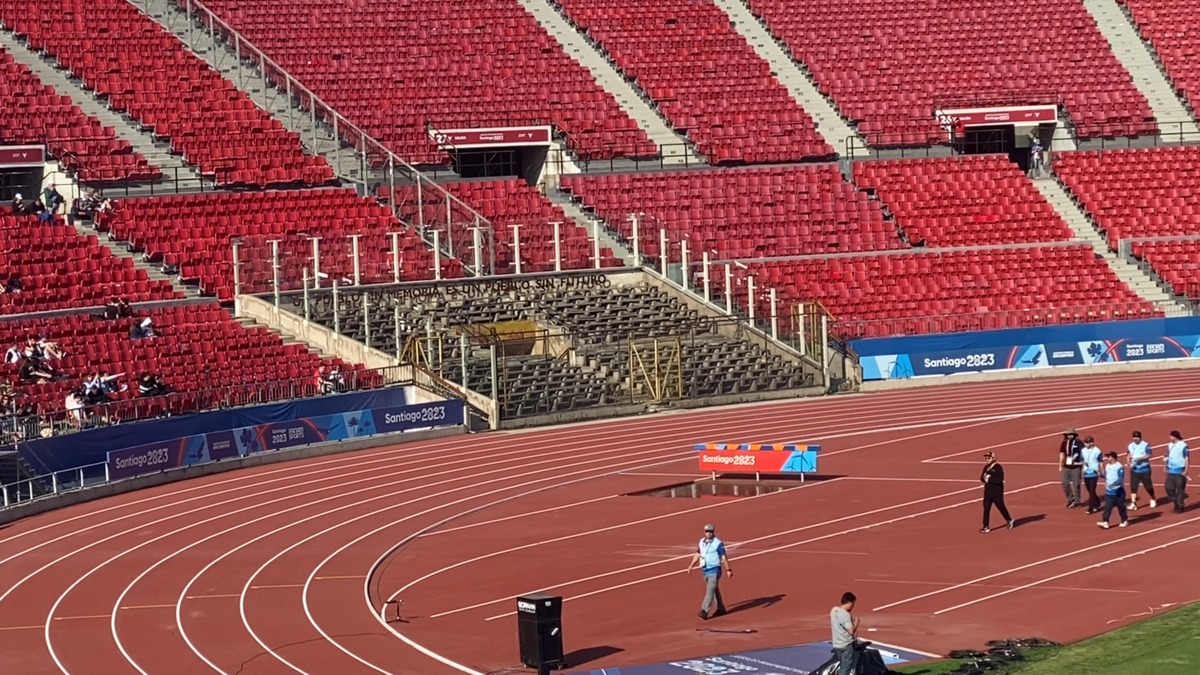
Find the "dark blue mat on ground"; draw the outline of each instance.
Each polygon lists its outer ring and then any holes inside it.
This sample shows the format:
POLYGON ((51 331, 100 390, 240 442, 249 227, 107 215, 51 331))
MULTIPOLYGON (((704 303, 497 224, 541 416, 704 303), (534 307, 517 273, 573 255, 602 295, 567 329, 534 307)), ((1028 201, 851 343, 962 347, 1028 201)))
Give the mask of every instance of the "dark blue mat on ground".
MULTIPOLYGON (((601 669, 573 670, 569 675, 747 675, 805 675, 818 668, 832 656, 830 642, 814 643, 714 656, 687 659, 648 665, 601 669)), ((873 642, 871 648, 879 651, 888 666, 931 658, 927 655, 873 642)))

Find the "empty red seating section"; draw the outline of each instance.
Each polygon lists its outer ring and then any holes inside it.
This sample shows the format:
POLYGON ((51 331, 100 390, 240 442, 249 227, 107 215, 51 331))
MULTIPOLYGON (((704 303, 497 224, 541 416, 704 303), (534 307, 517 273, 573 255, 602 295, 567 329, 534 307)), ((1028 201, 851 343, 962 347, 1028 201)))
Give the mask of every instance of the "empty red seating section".
POLYGON ((70 0, 52 5, 0 0, 0 16, 18 35, 26 35, 32 48, 47 51, 95 92, 107 98, 111 109, 126 113, 164 139, 207 177, 229 185, 321 184, 333 179, 333 171, 322 159, 305 155, 298 136, 286 129, 208 65, 183 47, 181 42, 125 0, 70 0))
POLYGON ((53 226, 41 223, 33 216, 0 215, 0 286, 15 275, 22 280, 23 292, 0 294, 0 313, 7 314, 65 309, 103 304, 108 300, 123 296, 132 302, 183 298, 167 281, 150 281, 145 271, 134 267, 132 259, 115 257, 92 236, 80 237, 72 227, 61 224, 61 216, 53 226))
POLYGON ((116 138, 115 130, 103 126, 96 118, 85 115, 69 96, 59 96, 52 87, 46 86, 26 65, 15 62, 11 54, 0 48, 0 142, 14 145, 33 144, 46 146, 48 154, 57 159, 66 170, 74 172, 81 182, 90 183, 131 180, 154 180, 161 177, 161 170, 149 165, 144 157, 134 152, 128 141, 116 138))
MULTIPOLYGON (((441 187, 473 208, 492 223, 496 250, 495 273, 516 273, 512 225, 519 225, 521 273, 554 271, 553 222, 559 222, 559 245, 562 269, 581 269, 594 267, 594 249, 589 232, 573 220, 535 188, 518 179, 442 183, 441 187)), ((424 221, 418 221, 415 188, 397 188, 396 203, 401 205, 401 217, 410 222, 425 222, 429 227, 442 230, 445 243, 444 207, 440 200, 423 203, 424 221)), ((458 221, 453 234, 456 256, 469 263, 473 259, 471 251, 461 248, 473 246, 473 236, 468 236, 470 224, 458 221)), ((600 251, 602 267, 621 266, 610 248, 602 247, 600 251)))
MULTIPOLYGON (((273 283, 271 240, 279 240, 280 286, 284 290, 302 288, 305 267, 313 274, 312 238, 319 237, 319 271, 324 276, 321 286, 329 287, 335 278, 345 284, 354 279, 353 236, 358 234, 361 283, 390 283, 394 278, 391 233, 399 233, 400 280, 432 279, 432 252, 414 231, 405 228, 386 208, 347 189, 323 189, 248 193, 217 193, 122 200, 114 217, 105 222, 115 238, 126 240, 152 260, 177 268, 183 280, 198 280, 202 289, 226 302, 234 297, 232 241, 236 238, 242 241, 239 266, 243 293, 270 291, 273 283)), ((461 267, 457 260, 442 259, 443 277, 461 276, 461 267)))
MULTIPOLYGON (((1088 245, 1062 245, 1026 248, 1003 248, 936 253, 911 253, 756 263, 735 273, 737 278, 755 274, 760 317, 769 314, 768 288, 776 288, 782 307, 818 300, 835 316, 843 338, 876 337, 901 333, 943 332, 1105 320, 1154 315, 1157 310, 1126 287, 1088 245)), ((745 283, 737 284, 744 305, 745 283)))
POLYGON ((863 162, 854 164, 854 181, 860 187, 874 189, 914 245, 923 239, 929 247, 942 247, 1066 240, 1072 237, 1070 229, 1024 173, 1004 155, 976 155, 936 159, 863 162))
POLYGON ((770 67, 731 25, 727 14, 710 0, 556 0, 571 19, 605 50, 628 78, 635 81, 679 131, 684 133, 712 163, 771 163, 833 156, 834 151, 816 131, 814 122, 770 71, 770 67))
POLYGON ((714 252, 715 258, 750 258, 903 248, 893 224, 885 222, 880 206, 845 180, 834 164, 800 166, 630 174, 563 176, 561 186, 626 238, 632 238, 631 214, 639 214, 639 236, 642 253, 658 256, 660 229, 667 229, 671 243, 687 238, 693 260, 699 261, 702 251, 714 252))
MULTIPOLYGON (((73 315, 34 320, 0 322, 0 345, 8 346, 44 335, 64 348, 68 356, 51 364, 70 377, 48 384, 17 385, 17 390, 45 416, 61 417, 67 393, 97 371, 111 375, 126 373, 118 382, 128 385, 130 390, 112 395, 117 401, 137 398, 136 378, 145 372, 158 373, 179 396, 139 400, 116 408, 124 419, 152 417, 169 409, 176 412, 316 395, 313 377, 319 364, 340 363, 345 371, 362 371, 362 366, 342 364, 340 360, 322 360, 299 344, 287 344, 264 327, 246 328, 217 306, 182 306, 141 311, 136 319, 108 321, 92 315, 73 315), (152 318, 158 337, 133 341, 129 336, 130 328, 144 317, 152 318)), ((379 375, 368 371, 347 375, 348 380, 360 385, 379 386, 379 375)), ((17 383, 18 364, 2 365, 4 381, 17 383)))
POLYGON ((1200 252, 1200 240, 1183 238, 1200 236, 1200 146, 1107 151, 1086 151, 1057 154, 1056 171, 1061 180, 1092 216, 1114 251, 1121 251, 1121 240, 1151 237, 1181 237, 1175 242, 1132 242, 1132 254, 1146 259, 1157 273, 1179 293, 1195 298, 1198 294, 1196 257, 1200 252))
MULTIPOLYGON (((1119 0, 1125 4, 1144 38, 1151 42, 1176 91, 1185 98, 1193 111, 1200 109, 1200 62, 1197 58, 1200 53, 1200 3, 1176 0, 1119 0)), ((1169 126, 1164 126, 1164 134, 1173 131, 1169 126)), ((1160 121, 1165 124, 1178 121, 1169 119, 1160 121)))
MULTIPOLYGON (((923 0, 898 3, 879 0, 747 0, 750 6, 808 67, 820 90, 833 98, 845 118, 856 124, 871 145, 921 145, 946 138, 932 116, 940 101, 1006 92, 1016 101, 1035 92, 1057 92, 1080 137, 1123 136, 1155 133, 1156 128, 1151 109, 1079 0, 969 0, 951 3, 923 0), (1045 22, 1031 17, 1054 17, 1045 22)), ((1030 100, 1025 103, 1054 103, 1046 100, 1030 100)))
POLYGON ((344 0, 284 0, 274 3, 246 3, 229 0, 204 3, 333 108, 413 164, 446 164, 450 159, 429 140, 426 123, 440 129, 552 124, 569 133, 574 150, 583 158, 657 155, 656 147, 582 65, 570 57, 516 0, 403 0, 364 7, 344 0))

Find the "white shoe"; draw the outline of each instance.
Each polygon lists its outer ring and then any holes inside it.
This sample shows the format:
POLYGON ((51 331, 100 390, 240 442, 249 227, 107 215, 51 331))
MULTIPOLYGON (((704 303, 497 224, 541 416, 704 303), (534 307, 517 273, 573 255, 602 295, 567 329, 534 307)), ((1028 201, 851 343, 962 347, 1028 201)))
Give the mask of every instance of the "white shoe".
POLYGON ((1155 499, 1151 499, 1149 503, 1151 509, 1152 508, 1156 508, 1157 504, 1156 500, 1155 499))
POLYGON ((1132 502, 1128 504, 1128 509, 1132 511, 1136 511, 1138 507, 1136 502, 1132 502))
POLYGON ((1123 528, 1128 526, 1130 522, 1126 521, 1122 521, 1118 526, 1123 528))
POLYGON ((1110 527, 1108 522, 1097 522, 1098 526, 1104 529, 1109 529, 1109 526, 1110 527))

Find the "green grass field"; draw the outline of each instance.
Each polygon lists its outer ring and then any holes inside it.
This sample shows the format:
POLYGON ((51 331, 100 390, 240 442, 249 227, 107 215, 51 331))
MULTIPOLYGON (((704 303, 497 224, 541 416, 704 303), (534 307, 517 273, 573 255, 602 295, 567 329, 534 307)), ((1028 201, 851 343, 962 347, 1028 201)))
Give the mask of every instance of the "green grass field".
MULTIPOLYGON (((1192 675, 1200 672, 1200 602, 1082 642, 1061 647, 1031 650, 1025 654, 1027 660, 1007 668, 987 671, 991 675, 1064 675, 1192 675)), ((959 661, 947 660, 894 668, 894 672, 910 675, 945 675, 958 667, 959 661)))

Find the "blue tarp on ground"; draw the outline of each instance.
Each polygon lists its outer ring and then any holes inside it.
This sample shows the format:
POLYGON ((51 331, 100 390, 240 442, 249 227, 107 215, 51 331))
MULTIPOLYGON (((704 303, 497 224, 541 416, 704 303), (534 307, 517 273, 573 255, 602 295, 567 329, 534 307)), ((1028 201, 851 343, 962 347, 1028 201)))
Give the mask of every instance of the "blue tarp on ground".
MULTIPOLYGON (((647 665, 615 668, 573 670, 568 675, 807 675, 830 659, 832 646, 830 642, 813 643, 722 655, 702 657, 647 665)), ((874 642, 870 647, 878 650, 889 667, 896 664, 929 659, 928 655, 874 642)))

